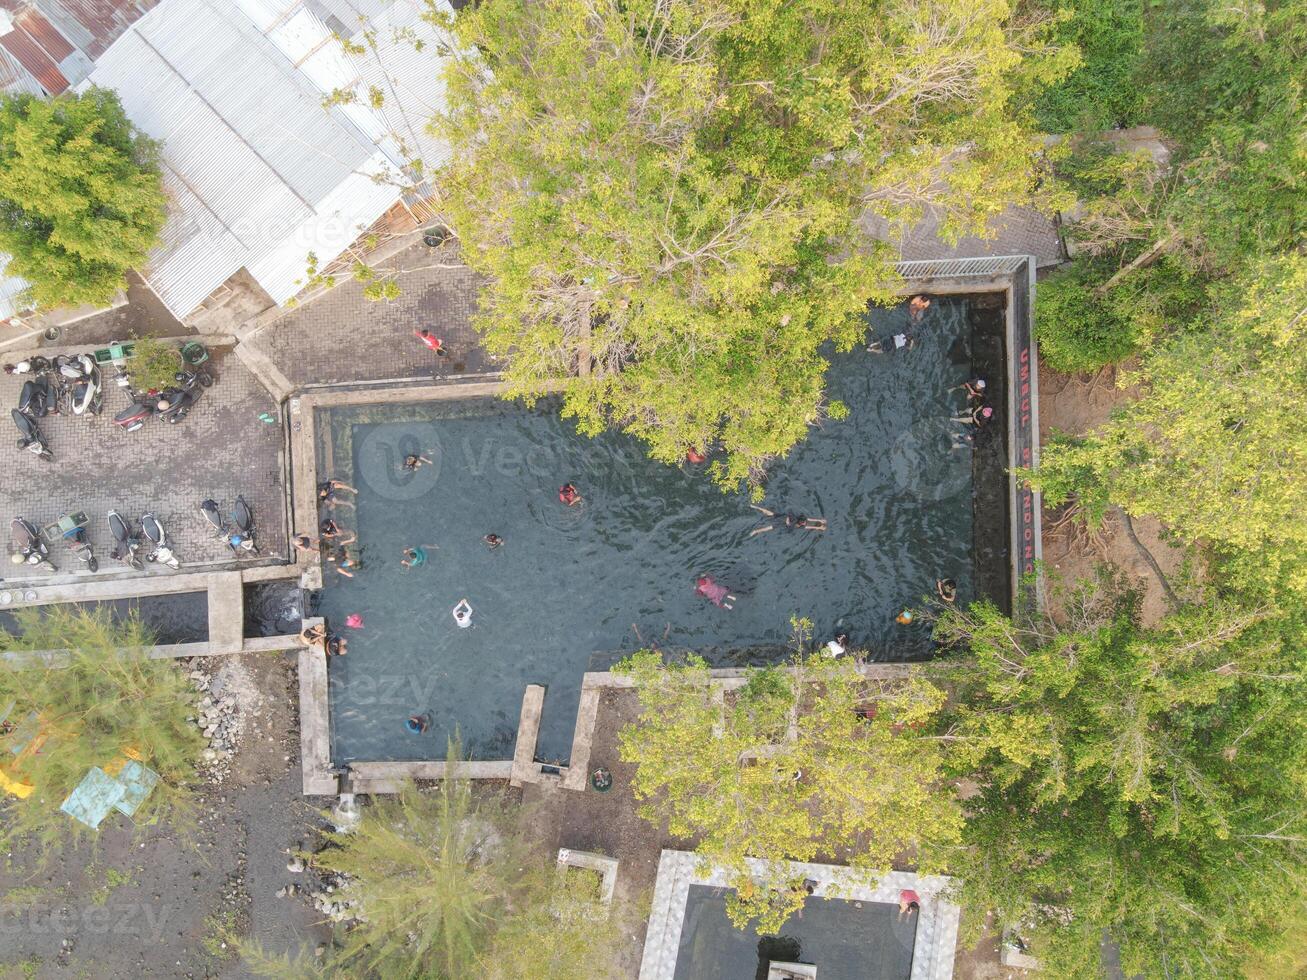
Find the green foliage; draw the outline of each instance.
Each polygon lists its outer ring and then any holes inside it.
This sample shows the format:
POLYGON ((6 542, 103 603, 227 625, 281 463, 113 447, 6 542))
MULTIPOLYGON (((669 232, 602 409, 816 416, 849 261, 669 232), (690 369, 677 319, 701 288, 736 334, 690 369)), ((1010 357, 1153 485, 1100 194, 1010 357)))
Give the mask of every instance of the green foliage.
MULTIPOLYGON (((512 822, 508 802, 495 793, 474 791, 467 778, 443 778, 435 791, 423 792, 410 785, 394 797, 375 797, 352 832, 327 832, 328 846, 312 857, 319 869, 347 876, 347 883, 334 894, 338 900, 357 904, 363 917, 323 965, 331 975, 447 978, 532 976, 555 980, 577 977, 607 978, 621 975, 615 962, 623 943, 618 928, 621 919, 554 866, 531 855, 518 825, 512 822)), ((246 947, 247 965, 266 976, 312 975, 318 968, 246 947)), ((451 744, 447 758, 451 763, 461 758, 456 744, 451 744)))
POLYGON ((707 663, 692 655, 682 664, 664 665, 658 653, 642 650, 617 668, 635 681, 641 705, 640 720, 619 733, 620 758, 638 766, 632 786, 643 817, 661 826, 664 820, 672 836, 697 840, 696 852, 707 864, 728 869, 736 893, 727 909, 738 926, 756 918, 759 931, 775 932, 806 896, 798 880, 780 861, 810 861, 819 855, 846 851, 849 864, 870 874, 887 871, 896 855, 912 852, 922 867, 938 867, 944 849, 958 840, 962 818, 951 788, 941 785, 941 750, 922 730, 942 706, 944 694, 922 680, 881 681, 865 678, 856 661, 801 654, 788 666, 751 671, 743 687, 724 692, 713 684, 707 663))
POLYGON ((949 869, 960 877, 966 907, 995 910, 999 926, 1016 927, 1052 976, 1101 977, 1100 942, 1105 930, 1120 947, 1125 976, 1235 977, 1249 945, 1261 945, 1282 930, 1286 913, 1307 898, 1303 829, 1307 784, 1307 714, 1301 613, 1295 618, 1219 598, 1181 609, 1149 630, 1138 625, 1138 598, 1107 578, 1082 585, 1067 600, 1058 623, 1045 615, 1013 622, 988 605, 944 613, 939 636, 967 651, 937 667, 958 685, 945 735, 955 747, 950 764, 980 787, 968 802, 965 847, 949 869))
POLYGON ((133 340, 133 353, 128 365, 130 377, 133 387, 139 390, 161 390, 175 384, 175 375, 182 367, 180 352, 177 346, 149 336, 133 340))
POLYGON ((1141 345, 1135 323, 1130 319, 1122 316, 1093 294, 1095 284, 1082 265, 1057 273, 1037 286, 1034 314, 1035 329, 1042 360, 1055 370, 1064 373, 1093 372, 1106 365, 1118 363, 1133 355, 1141 345))
POLYGON ((148 651, 155 639, 136 618, 114 623, 106 612, 87 614, 52 606, 42 611, 27 609, 16 612, 21 636, 0 631, 0 707, 15 703, 10 718, 19 728, 0 738, 6 749, 25 732, 20 722, 33 713, 40 719, 39 751, 3 752, 5 770, 35 788, 26 800, 7 800, 0 826, 0 842, 7 846, 29 837, 39 841, 46 854, 80 832, 80 826, 57 808, 93 766, 106 767, 134 752, 162 778, 132 822, 141 827, 171 816, 175 824, 192 815, 194 767, 204 741, 194 723, 186 719, 194 713, 194 690, 174 661, 149 658, 148 651), (35 651, 61 651, 53 662, 31 656, 35 651))
POLYGON ((978 231, 1008 204, 1043 199, 1034 168, 1040 144, 1013 106, 1013 89, 1036 87, 1060 76, 1072 61, 1014 22, 1006 0, 797 0, 688 0, 682 3, 488 0, 447 19, 456 56, 446 63, 447 103, 434 128, 452 147, 450 165, 437 179, 445 194, 442 204, 470 266, 487 277, 475 322, 490 353, 506 358, 509 393, 528 400, 561 390, 565 412, 588 435, 616 426, 645 440, 653 457, 674 464, 691 447, 717 447, 711 474, 725 488, 761 479, 767 461, 785 454, 817 422, 838 412, 824 403, 825 345, 845 351, 862 339, 867 302, 893 303, 893 248, 868 242, 857 221, 868 210, 901 229, 933 204, 947 238, 978 231))
POLYGON ((1064 0, 1056 5, 1058 20, 1053 37, 1057 43, 1077 47, 1082 62, 1065 78, 1042 93, 1035 103, 1035 115, 1040 125, 1050 133, 1089 132, 1134 125, 1141 121, 1144 88, 1136 77, 1144 40, 1144 17, 1142 0, 1064 0))
POLYGON ((48 101, 25 95, 0 97, 0 253, 10 255, 4 274, 28 280, 27 301, 39 308, 106 303, 125 283, 125 271, 145 266, 149 252, 156 244, 165 218, 165 202, 155 144, 131 127, 115 94, 93 87, 83 94, 67 94, 48 101))
POLYGON ((1266 262, 1254 275, 1230 290, 1210 321, 1179 336, 1145 360, 1139 372, 1122 380, 1143 385, 1145 392, 1086 440, 1055 442, 1045 449, 1035 483, 1047 492, 1046 502, 1057 505, 1074 493, 1119 504, 1132 514, 1154 514, 1188 542, 1205 542, 1227 556, 1244 556, 1243 569, 1307 596, 1307 439, 1301 418, 1307 366, 1307 258, 1294 254, 1266 262))

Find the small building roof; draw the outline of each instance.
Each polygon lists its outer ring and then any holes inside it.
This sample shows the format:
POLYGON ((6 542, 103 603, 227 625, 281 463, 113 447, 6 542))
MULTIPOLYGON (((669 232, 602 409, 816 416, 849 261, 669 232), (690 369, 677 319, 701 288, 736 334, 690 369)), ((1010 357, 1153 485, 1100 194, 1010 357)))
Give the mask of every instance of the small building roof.
POLYGON ((309 251, 331 259, 391 205, 398 194, 389 162, 373 143, 339 108, 323 106, 323 93, 265 36, 232 0, 166 0, 126 31, 100 58, 87 82, 116 90, 133 124, 160 142, 170 210, 161 245, 153 254, 146 278, 168 308, 179 317, 189 314, 210 292, 244 266, 278 303, 293 295, 305 273, 309 251))

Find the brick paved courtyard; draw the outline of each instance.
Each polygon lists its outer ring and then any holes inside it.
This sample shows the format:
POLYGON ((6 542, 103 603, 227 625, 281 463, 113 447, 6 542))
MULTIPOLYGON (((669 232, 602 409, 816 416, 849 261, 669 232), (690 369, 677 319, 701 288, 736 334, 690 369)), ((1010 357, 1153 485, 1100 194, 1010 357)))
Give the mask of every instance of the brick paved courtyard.
POLYGON ((365 299, 362 284, 348 281, 322 297, 291 310, 272 323, 247 335, 244 341, 266 355, 295 387, 389 381, 428 381, 490 371, 496 369, 478 343, 469 321, 476 305, 476 278, 467 267, 432 269, 433 265, 457 263, 457 255, 449 248, 434 250, 418 243, 385 264, 406 271, 396 278, 402 295, 388 304, 365 299), (425 326, 442 339, 450 355, 439 358, 424 347, 412 333, 425 326))
MULTIPOLYGON (((189 417, 174 426, 152 418, 137 432, 126 433, 111 424, 112 416, 127 405, 127 394, 113 386, 110 370, 104 394, 104 409, 100 417, 51 416, 38 421, 56 460, 49 463, 15 447, 17 432, 6 417, 7 436, 0 446, 4 477, 0 482, 0 513, 7 534, 9 519, 20 515, 41 526, 73 511, 85 511, 91 520, 87 531, 101 565, 98 575, 173 574, 147 564, 145 573, 136 573, 108 556, 113 545, 104 514, 113 507, 133 520, 149 509, 160 519, 184 570, 233 564, 231 553, 203 524, 196 505, 211 496, 227 509, 241 492, 255 512, 261 559, 284 556, 287 548, 282 427, 258 421, 261 411, 280 416, 278 408, 258 381, 233 354, 215 353, 209 366, 217 381, 202 395, 189 417)), ((85 566, 58 544, 50 550, 58 573, 19 569, 23 575, 50 581, 56 576, 88 577, 85 566)), ((0 374, 0 408, 16 407, 23 378, 0 374)), ((13 581, 10 565, 1 573, 13 581)), ((57 351, 40 350, 47 358, 57 351)))

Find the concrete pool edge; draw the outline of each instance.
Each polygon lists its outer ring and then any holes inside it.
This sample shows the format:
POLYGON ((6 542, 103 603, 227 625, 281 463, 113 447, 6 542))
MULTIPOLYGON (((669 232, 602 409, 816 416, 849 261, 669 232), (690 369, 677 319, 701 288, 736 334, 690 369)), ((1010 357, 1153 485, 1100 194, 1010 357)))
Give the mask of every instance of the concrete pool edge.
MULTIPOLYGON (((949 980, 952 976, 961 912, 960 907, 941 896, 952 890, 954 879, 944 876, 925 876, 910 872, 892 871, 879 877, 870 885, 850 881, 859 873, 846 866, 798 862, 784 862, 791 870, 817 882, 814 896, 897 905, 901 889, 912 889, 920 895, 922 903, 913 950, 911 980, 949 980)), ((728 887, 727 873, 716 868, 700 871, 701 859, 692 852, 664 849, 661 853, 638 980, 674 980, 690 886, 728 887)), ((767 863, 753 858, 747 860, 751 868, 761 874, 767 863)))
MULTIPOLYGON (((525 687, 512 759, 452 763, 439 760, 403 761, 359 761, 338 769, 332 764, 330 710, 325 657, 301 658, 301 696, 312 698, 312 704, 301 703, 301 758, 305 795, 396 792, 405 780, 454 777, 509 780, 511 784, 548 783, 583 792, 587 781, 590 751, 601 688, 626 686, 609 673, 589 672, 584 674, 569 765, 543 765, 533 759, 545 692, 538 684, 525 687)), ((1042 556, 1040 494, 1017 483, 1015 468, 1038 466, 1037 355, 1032 325, 1036 259, 1029 255, 905 262, 896 266, 904 279, 899 295, 1003 293, 1007 368, 1009 554, 1014 605, 1025 577, 1034 573, 1042 556)), ((373 386, 307 390, 289 399, 291 488, 289 520, 293 535, 318 536, 318 410, 361 405, 407 404, 501 395, 508 384, 482 377, 382 388, 373 386)), ((322 566, 309 555, 301 555, 298 566, 304 589, 322 588, 322 566)), ((712 671, 714 676, 728 682, 742 673, 737 670, 712 671)), ((1033 600, 1042 602, 1042 587, 1037 580, 1033 600)))

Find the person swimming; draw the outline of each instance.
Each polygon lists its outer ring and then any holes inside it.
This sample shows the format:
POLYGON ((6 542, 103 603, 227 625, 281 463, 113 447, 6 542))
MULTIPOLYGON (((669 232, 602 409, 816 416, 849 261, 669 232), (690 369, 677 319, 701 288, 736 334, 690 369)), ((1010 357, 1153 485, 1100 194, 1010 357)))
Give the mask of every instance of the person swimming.
POLYGON ((924 295, 917 295, 912 297, 908 304, 908 315, 910 322, 917 322, 921 320, 926 310, 930 307, 931 303, 930 299, 924 295))
POLYGON ((558 495, 560 501, 568 506, 572 506, 582 502, 583 498, 572 483, 569 482, 560 487, 558 495))
POLYGON ((327 637, 324 647, 324 651, 327 656, 343 656, 347 654, 347 639, 341 635, 332 634, 327 637))
POLYGON ((956 582, 949 578, 937 580, 936 584, 937 592, 941 599, 945 602, 952 603, 956 600, 957 588, 956 582))
POLYGON ((776 522, 757 528, 750 532, 750 537, 782 527, 788 530, 801 529, 815 531, 825 531, 828 527, 826 519, 820 518, 810 518, 801 514, 787 513, 779 515, 761 506, 751 504, 750 507, 758 511, 767 517, 776 519, 776 522))
POLYGON ((895 618, 896 623, 903 625, 909 625, 914 621, 915 615, 910 608, 904 607, 895 618))
POLYGON ((409 454, 404 457, 402 465, 403 470, 408 471, 415 471, 423 465, 431 464, 432 460, 424 456, 416 454, 409 454))
POLYGON ((469 602, 466 598, 462 598, 452 610, 452 614, 459 628, 467 628, 471 626, 471 618, 473 610, 469 602))
POLYGON ((704 597, 720 608, 732 609, 736 597, 728 592, 726 587, 718 583, 710 575, 704 575, 697 578, 695 592, 704 597))
POLYGON ((430 716, 426 714, 420 715, 411 715, 405 721, 405 728, 409 733, 419 735, 423 734, 429 729, 430 723, 430 716))
POLYGON ((427 555, 424 548, 419 546, 404 549, 401 564, 406 569, 420 567, 426 563, 427 555))
POLYGON ((503 545, 504 539, 496 533, 488 533, 483 537, 483 541, 489 549, 493 550, 498 548, 503 545))

